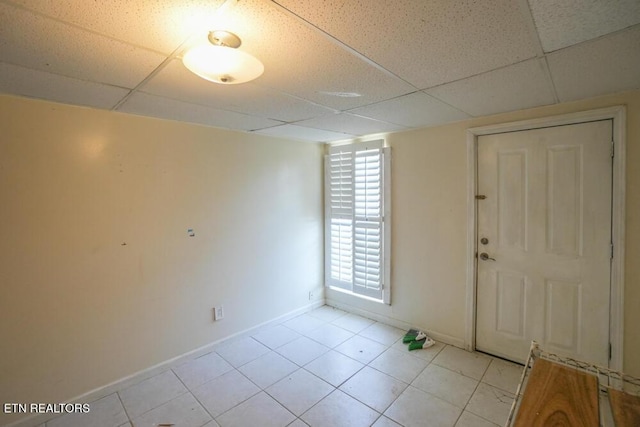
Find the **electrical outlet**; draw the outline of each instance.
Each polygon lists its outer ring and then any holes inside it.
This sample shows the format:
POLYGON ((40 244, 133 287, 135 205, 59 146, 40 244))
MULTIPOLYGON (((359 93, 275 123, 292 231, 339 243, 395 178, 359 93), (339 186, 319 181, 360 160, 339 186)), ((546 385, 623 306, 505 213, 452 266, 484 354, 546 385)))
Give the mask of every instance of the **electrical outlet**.
POLYGON ((214 307, 214 321, 216 321, 220 320, 224 318, 224 313, 223 306, 216 306, 218 307, 214 307))
POLYGON ((313 291, 309 291, 309 300, 313 300, 315 297, 315 292, 313 291))

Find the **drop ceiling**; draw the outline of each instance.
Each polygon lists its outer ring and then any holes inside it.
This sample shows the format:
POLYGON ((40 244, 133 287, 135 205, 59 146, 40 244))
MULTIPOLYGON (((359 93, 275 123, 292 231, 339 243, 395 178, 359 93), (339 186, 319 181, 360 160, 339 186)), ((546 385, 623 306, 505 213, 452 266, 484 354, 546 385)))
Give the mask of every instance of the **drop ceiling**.
POLYGON ((273 0, 242 0, 225 14, 215 13, 224 0, 0 0, 0 92, 4 93, 306 141, 325 142, 348 139, 357 136, 431 126, 486 115, 575 100, 640 88, 640 1, 636 0, 273 0), (263 61, 265 74, 250 83, 226 86, 205 81, 189 72, 180 61, 186 48, 206 40, 209 29, 231 30, 242 38, 242 49, 263 61))

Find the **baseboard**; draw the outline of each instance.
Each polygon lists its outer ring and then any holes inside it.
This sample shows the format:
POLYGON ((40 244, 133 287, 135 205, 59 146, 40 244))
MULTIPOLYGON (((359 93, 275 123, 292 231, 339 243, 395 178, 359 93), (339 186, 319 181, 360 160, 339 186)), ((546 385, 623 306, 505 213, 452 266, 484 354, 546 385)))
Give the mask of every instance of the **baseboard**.
POLYGON ((375 313, 362 309, 329 298, 324 301, 326 305, 368 318, 386 324, 405 330, 412 328, 421 330, 427 333, 434 340, 460 348, 464 349, 464 339, 459 338, 444 334, 437 331, 426 328, 422 325, 413 325, 398 319, 393 318, 375 313))
MULTIPOLYGON (((148 368, 95 389, 69 400, 63 403, 82 403, 91 402, 102 398, 168 370, 190 360, 195 359, 208 353, 221 345, 243 337, 254 332, 259 329, 274 324, 282 322, 319 307, 325 304, 324 299, 320 299, 302 307, 280 316, 247 329, 243 330, 219 340, 210 343, 171 359, 167 360, 148 368)), ((35 427, 58 416, 57 414, 39 414, 5 425, 5 427, 35 427)))

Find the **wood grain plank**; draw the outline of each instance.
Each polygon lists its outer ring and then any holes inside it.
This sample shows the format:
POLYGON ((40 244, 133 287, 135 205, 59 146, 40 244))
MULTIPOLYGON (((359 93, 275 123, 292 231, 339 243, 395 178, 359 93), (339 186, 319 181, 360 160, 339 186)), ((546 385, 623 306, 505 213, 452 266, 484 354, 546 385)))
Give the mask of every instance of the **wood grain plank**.
POLYGON ((534 364, 514 423, 514 427, 557 426, 599 426, 598 391, 598 384, 595 376, 543 359, 537 359, 534 364))
POLYGON ((616 427, 636 427, 640 426, 640 397, 631 395, 617 390, 609 389, 609 399, 611 406, 616 427))

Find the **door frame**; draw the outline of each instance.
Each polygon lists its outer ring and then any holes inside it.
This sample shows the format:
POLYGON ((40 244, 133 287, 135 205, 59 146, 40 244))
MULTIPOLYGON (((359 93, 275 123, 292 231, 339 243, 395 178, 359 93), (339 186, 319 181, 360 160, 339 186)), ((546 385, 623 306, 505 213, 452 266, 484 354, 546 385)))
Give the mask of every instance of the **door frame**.
POLYGON ((475 350, 476 342, 477 243, 477 200, 475 199, 478 179, 477 174, 478 136, 528 130, 609 119, 613 120, 613 135, 612 148, 615 154, 613 158, 612 195, 612 241, 614 246, 611 268, 610 308, 609 331, 611 350, 611 356, 608 367, 614 370, 623 371, 623 332, 625 235, 626 145, 626 106, 611 107, 521 121, 471 128, 467 129, 467 159, 468 163, 467 196, 467 255, 465 343, 465 348, 470 351, 475 350))

